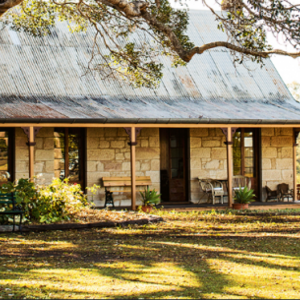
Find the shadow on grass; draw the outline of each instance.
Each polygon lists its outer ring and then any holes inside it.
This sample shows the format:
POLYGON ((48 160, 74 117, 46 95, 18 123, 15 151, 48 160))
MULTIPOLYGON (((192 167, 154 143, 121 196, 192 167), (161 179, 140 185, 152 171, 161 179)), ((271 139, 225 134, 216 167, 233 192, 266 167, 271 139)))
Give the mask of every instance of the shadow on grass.
MULTIPOLYGON (((61 281, 67 284, 76 285, 77 279, 67 275, 62 279, 57 279, 61 269, 69 272, 81 270, 89 274, 91 282, 99 280, 99 287, 104 277, 112 291, 77 291, 72 288, 67 288, 66 292, 82 297, 87 294, 91 295, 114 298, 124 297, 129 298, 178 298, 182 297, 205 298, 214 294, 241 297, 245 291, 240 293, 232 291, 228 293, 228 287, 239 287, 239 279, 216 270, 211 264, 213 260, 245 266, 260 267, 271 270, 294 271, 294 266, 283 266, 275 261, 264 261, 268 254, 273 258, 288 260, 300 260, 299 244, 295 245, 295 238, 270 236, 263 236, 253 238, 237 236, 228 231, 226 237, 204 236, 197 236, 188 231, 180 229, 180 233, 185 233, 184 237, 178 233, 178 228, 168 228, 162 232, 145 227, 143 233, 140 229, 103 231, 94 229, 86 231, 73 231, 30 234, 24 237, 26 243, 22 244, 22 238, 15 234, 5 235, 8 240, 0 244, 1 265, 0 270, 1 278, 15 283, 10 284, 22 288, 17 280, 24 280, 31 276, 36 277, 37 282, 61 281), (9 272, 3 267, 3 263, 13 259, 13 267, 9 272), (173 274, 164 274, 161 264, 165 264, 167 269, 173 268, 173 274), (122 287, 126 284, 130 286, 130 292, 122 287)), ((49 286, 47 293, 62 293, 61 289, 49 286)), ((265 298, 252 295, 251 298, 265 298)), ((42 288, 37 296, 44 293, 42 288)))

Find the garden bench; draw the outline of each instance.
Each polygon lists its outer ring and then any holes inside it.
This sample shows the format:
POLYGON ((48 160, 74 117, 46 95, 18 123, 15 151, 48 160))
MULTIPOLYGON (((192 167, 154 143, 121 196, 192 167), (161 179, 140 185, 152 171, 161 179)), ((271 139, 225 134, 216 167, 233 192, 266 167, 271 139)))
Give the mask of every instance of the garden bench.
MULTIPOLYGON (((124 189, 120 189, 112 191, 111 189, 117 187, 131 187, 131 177, 103 177, 102 180, 102 184, 104 188, 105 186, 105 203, 104 207, 108 206, 106 205, 111 203, 114 208, 114 203, 112 194, 115 192, 119 193, 120 192, 128 192, 128 190, 124 189)), ((136 177, 136 186, 144 186, 148 188, 152 183, 151 180, 150 176, 140 176, 136 177)), ((145 190, 140 190, 143 191, 145 190)))
POLYGON ((13 215, 13 232, 15 232, 15 216, 18 215, 20 216, 19 228, 20 232, 22 232, 21 225, 24 212, 20 208, 19 210, 16 206, 15 196, 14 193, 0 193, 0 204, 5 205, 6 207, 4 211, 0 211, 0 215, 13 215), (13 206, 12 209, 6 209, 10 207, 8 206, 11 205, 13 206))

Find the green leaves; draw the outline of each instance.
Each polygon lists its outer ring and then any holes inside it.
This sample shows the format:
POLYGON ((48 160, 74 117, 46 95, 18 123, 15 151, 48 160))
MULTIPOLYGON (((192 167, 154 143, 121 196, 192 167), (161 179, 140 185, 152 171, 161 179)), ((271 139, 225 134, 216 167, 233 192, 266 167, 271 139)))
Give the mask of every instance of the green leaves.
POLYGON ((160 203, 160 196, 161 196, 155 189, 151 190, 150 191, 149 185, 145 191, 140 193, 142 197, 143 203, 145 206, 150 205, 156 205, 160 203))
POLYGON ((248 188, 247 186, 243 187, 241 187, 240 185, 239 190, 235 191, 234 203, 238 203, 245 204, 250 203, 255 201, 254 198, 255 197, 254 190, 248 188))
MULTIPOLYGON (((69 184, 68 179, 62 180, 58 179, 54 179, 50 185, 37 185, 28 179, 21 178, 15 184, 11 183, 7 183, 0 186, 0 191, 4 193, 10 192, 14 192, 16 201, 21 206, 24 213, 25 219, 32 223, 32 222, 43 223, 53 223, 68 220, 72 216, 78 212, 84 207, 88 206, 87 195, 84 194, 79 184, 69 184)), ((95 185, 89 189, 92 193, 96 192, 99 187, 95 185)), ((5 219, 0 222, 8 221, 5 219)))
POLYGON ((51 29, 55 26, 57 21, 64 21, 68 20, 70 22, 69 27, 70 31, 74 32, 85 31, 88 25, 88 21, 78 13, 78 8, 76 4, 69 4, 65 6, 58 5, 51 1, 28 0, 24 0, 18 9, 14 9, 5 15, 4 23, 9 24, 14 30, 19 31, 23 30, 28 33, 36 37, 39 36, 43 36, 51 34, 51 29))

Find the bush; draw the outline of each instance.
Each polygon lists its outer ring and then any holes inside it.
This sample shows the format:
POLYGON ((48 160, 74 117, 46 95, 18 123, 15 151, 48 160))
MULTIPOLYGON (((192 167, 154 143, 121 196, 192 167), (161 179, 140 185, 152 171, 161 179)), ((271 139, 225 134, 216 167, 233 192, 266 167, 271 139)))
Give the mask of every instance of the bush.
MULTIPOLYGON (((51 223, 70 220, 74 215, 84 207, 91 205, 87 200, 87 195, 82 192, 80 184, 68 184, 68 179, 61 180, 57 178, 54 179, 50 185, 39 185, 24 178, 18 180, 15 184, 11 183, 4 184, 0 187, 0 191, 3 193, 14 192, 15 194, 17 204, 21 206, 25 213, 24 216, 24 222, 51 223)), ((99 186, 95 186, 89 189, 92 193, 96 192, 99 186)), ((4 218, 1 223, 6 222, 8 218, 4 218)))

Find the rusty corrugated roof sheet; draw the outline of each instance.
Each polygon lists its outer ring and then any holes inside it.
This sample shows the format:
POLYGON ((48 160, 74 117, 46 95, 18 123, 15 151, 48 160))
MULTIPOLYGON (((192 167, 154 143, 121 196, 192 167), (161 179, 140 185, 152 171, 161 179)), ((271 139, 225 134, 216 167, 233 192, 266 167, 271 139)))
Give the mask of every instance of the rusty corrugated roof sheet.
MULTIPOLYGON (((0 31, 0 104, 0 120, 29 119, 38 121, 65 120, 112 122, 208 122, 214 123, 223 122, 268 122, 297 123, 300 118, 300 104, 294 100, 270 60, 267 60, 264 68, 260 68, 256 63, 248 63, 248 69, 241 65, 234 66, 229 52, 225 49, 215 49, 195 57, 187 67, 171 68, 171 63, 165 58, 160 58, 165 65, 163 81, 157 90, 150 90, 145 88, 135 89, 129 86, 125 82, 111 79, 103 81, 97 75, 89 73, 85 75, 82 66, 87 66, 90 55, 90 48, 93 43, 93 30, 89 29, 86 33, 69 33, 66 23, 59 23, 50 36, 35 38, 23 33, 12 31, 7 27, 0 31)), ((196 45, 217 40, 226 40, 226 35, 217 29, 217 24, 209 11, 190 11, 190 22, 188 34, 196 45)))

